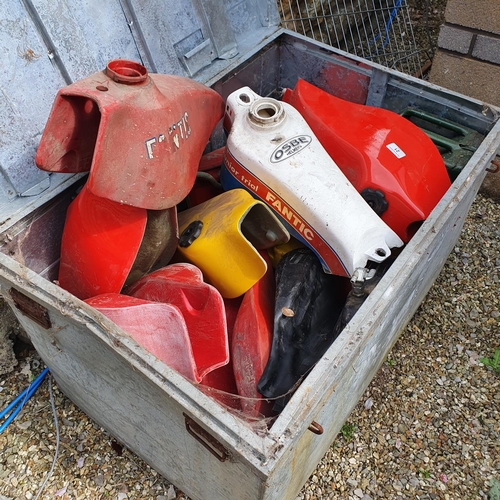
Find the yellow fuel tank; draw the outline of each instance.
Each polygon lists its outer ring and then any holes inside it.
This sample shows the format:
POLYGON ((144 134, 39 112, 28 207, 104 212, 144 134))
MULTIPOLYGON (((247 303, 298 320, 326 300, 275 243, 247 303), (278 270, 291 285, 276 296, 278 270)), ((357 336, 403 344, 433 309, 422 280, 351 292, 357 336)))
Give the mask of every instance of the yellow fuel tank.
POLYGON ((218 289, 224 298, 234 298, 246 293, 265 273, 268 267, 258 250, 267 249, 288 241, 291 236, 280 221, 264 203, 255 199, 244 189, 233 189, 178 214, 180 233, 178 251, 182 258, 192 263, 200 268, 206 280, 218 289))

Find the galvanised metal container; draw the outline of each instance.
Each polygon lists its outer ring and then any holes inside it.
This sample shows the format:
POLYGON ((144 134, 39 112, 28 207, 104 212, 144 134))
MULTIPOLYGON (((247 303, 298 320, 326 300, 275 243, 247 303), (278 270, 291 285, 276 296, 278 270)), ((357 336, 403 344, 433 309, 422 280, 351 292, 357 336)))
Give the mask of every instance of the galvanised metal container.
MULTIPOLYGON (((188 2, 119 0, 98 2, 33 0, 1 4, 0 49, 2 60, 0 115, 1 218, 0 292, 10 305, 63 392, 100 425, 193 499, 285 500, 294 498, 319 462, 437 276, 460 233, 465 218, 488 167, 500 148, 500 126, 497 122, 498 108, 376 65, 278 28, 279 20, 274 0, 242 1, 192 0, 188 2), (474 129, 485 137, 445 195, 335 342, 302 383, 270 429, 261 425, 249 425, 138 345, 106 317, 53 283, 57 276, 61 235, 67 207, 81 184, 81 175, 49 174, 34 168, 35 151, 57 89, 105 67, 109 60, 118 58, 135 60, 145 65, 149 71, 190 76, 214 88, 223 98, 245 85, 261 96, 277 97, 284 87, 294 88, 298 76, 343 99, 399 112, 411 106, 474 129)), ((212 149, 224 145, 222 126, 211 136, 212 149)))

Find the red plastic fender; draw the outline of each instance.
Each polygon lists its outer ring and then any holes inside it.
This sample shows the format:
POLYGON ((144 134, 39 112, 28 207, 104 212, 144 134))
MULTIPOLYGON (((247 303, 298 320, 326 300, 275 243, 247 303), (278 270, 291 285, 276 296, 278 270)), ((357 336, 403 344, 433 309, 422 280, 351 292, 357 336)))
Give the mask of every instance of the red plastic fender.
POLYGON ((147 301, 124 295, 111 293, 101 295, 85 300, 85 302, 96 309, 116 324, 128 334, 139 344, 167 365, 176 370, 182 375, 191 380, 197 382, 201 380, 196 366, 186 325, 179 309, 172 305, 147 301))
POLYGON ((124 289, 124 293, 144 300, 166 303, 176 306, 181 312, 187 326, 196 364, 201 379, 210 371, 225 365, 229 362, 229 348, 224 303, 220 294, 214 287, 203 282, 203 276, 201 272, 196 266, 186 263, 180 263, 167 266, 141 278, 131 285, 124 289))
POLYGON ((300 79, 293 90, 287 89, 282 100, 292 105, 301 113, 325 149, 357 190, 361 193, 366 189, 372 189, 370 204, 377 202, 377 198, 385 196, 387 206, 381 217, 398 235, 404 242, 409 241, 420 225, 429 215, 451 184, 444 162, 438 150, 429 137, 415 125, 396 113, 383 109, 349 102, 338 98, 300 79))
MULTIPOLYGON (((230 357, 228 364, 214 370, 207 374, 203 379, 200 384, 210 389, 204 391, 223 405, 234 409, 241 413, 241 406, 235 379, 233 363, 232 357, 230 357)), ((235 320, 243 297, 239 297, 234 299, 224 299, 229 346, 229 351, 232 352, 231 347, 231 342, 235 320)))
POLYGON ((127 60, 110 61, 106 69, 61 89, 57 94, 36 155, 36 165, 46 171, 73 173, 90 171, 88 182, 89 188, 95 195, 128 205, 157 210, 173 207, 186 197, 194 183, 199 161, 213 128, 223 116, 224 102, 215 91, 191 79, 171 75, 149 74, 143 65, 127 60))
POLYGON ((231 349, 233 368, 239 395, 242 396, 241 405, 244 414, 251 417, 256 417, 260 415, 272 416, 272 405, 257 392, 257 384, 261 377, 269 358, 272 341, 274 321, 275 285, 274 271, 269 257, 266 252, 260 251, 261 255, 266 261, 268 267, 264 276, 249 290, 245 293, 234 325, 231 349))
POLYGON ((81 191, 69 206, 62 237, 60 265, 58 279, 60 286, 82 300, 104 293, 118 293, 124 285, 138 253, 147 223, 147 210, 120 204, 94 195, 84 185, 81 191))

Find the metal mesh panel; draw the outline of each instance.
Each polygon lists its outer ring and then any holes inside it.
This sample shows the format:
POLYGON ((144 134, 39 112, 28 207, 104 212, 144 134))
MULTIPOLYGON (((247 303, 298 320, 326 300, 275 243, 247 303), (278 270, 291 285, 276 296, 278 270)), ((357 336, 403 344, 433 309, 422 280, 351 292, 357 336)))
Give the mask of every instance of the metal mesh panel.
POLYGON ((283 26, 313 39, 391 68, 420 77, 422 66, 410 19, 408 4, 406 0, 277 0, 283 26))

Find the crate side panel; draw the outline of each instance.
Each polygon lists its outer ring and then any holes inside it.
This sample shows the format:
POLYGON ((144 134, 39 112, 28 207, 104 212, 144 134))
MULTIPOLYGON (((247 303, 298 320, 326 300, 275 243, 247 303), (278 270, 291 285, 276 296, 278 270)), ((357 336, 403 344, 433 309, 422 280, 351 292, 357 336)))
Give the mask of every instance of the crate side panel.
POLYGON ((0 55, 2 75, 0 88, 0 211, 7 207, 12 199, 37 185, 42 189, 48 186, 48 174, 37 169, 34 162, 34 158, 43 127, 50 110, 55 92, 64 82, 59 74, 55 71, 47 55, 46 48, 37 33, 36 28, 20 2, 1 2, 0 7, 0 55))
POLYGON ((244 86, 248 86, 258 94, 262 96, 269 96, 274 94, 279 87, 280 69, 279 70, 280 61, 279 44, 273 43, 261 50, 256 56, 251 58, 226 76, 217 82, 213 87, 225 100, 233 92, 244 86))
POLYGON ((342 99, 361 104, 365 103, 370 81, 371 67, 364 63, 353 60, 338 53, 334 53, 331 48, 327 48, 303 39, 285 34, 281 38, 280 87, 293 88, 299 78, 303 79, 342 99))
POLYGON ((47 279, 52 280, 57 279, 57 273, 62 235, 67 209, 75 195, 73 190, 66 190, 38 209, 33 211, 5 232, 0 242, 0 251, 47 279))
POLYGON ((431 113, 440 117, 471 128, 486 136, 499 117, 499 110, 489 105, 431 84, 425 86, 420 82, 405 81, 397 77, 389 80, 382 102, 381 107, 400 113, 403 109, 409 106, 431 113))
POLYGON ((140 56, 120 4, 119 0, 108 0, 104 2, 97 0, 74 0, 70 3, 64 2, 55 2, 51 0, 33 0, 33 6, 40 21, 39 29, 45 30, 52 45, 49 49, 53 50, 59 58, 70 80, 66 84, 84 78, 93 73, 104 69, 109 60, 122 58, 140 61, 140 56))
POLYGON ((281 23, 277 5, 274 0, 226 0, 226 7, 229 21, 232 28, 238 38, 242 38, 264 26, 277 26, 281 23))
POLYGON ((199 18, 192 2, 171 2, 167 6, 164 1, 159 0, 143 1, 130 0, 129 4, 136 18, 142 37, 143 43, 150 57, 150 63, 154 72, 187 76, 187 72, 182 66, 173 46, 186 38, 186 44, 190 44, 188 49, 193 49, 196 42, 190 42, 189 37, 205 36, 203 24, 199 18), (184 5, 189 3, 189 6, 184 5))

